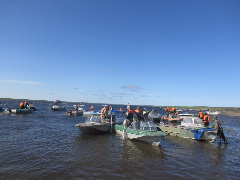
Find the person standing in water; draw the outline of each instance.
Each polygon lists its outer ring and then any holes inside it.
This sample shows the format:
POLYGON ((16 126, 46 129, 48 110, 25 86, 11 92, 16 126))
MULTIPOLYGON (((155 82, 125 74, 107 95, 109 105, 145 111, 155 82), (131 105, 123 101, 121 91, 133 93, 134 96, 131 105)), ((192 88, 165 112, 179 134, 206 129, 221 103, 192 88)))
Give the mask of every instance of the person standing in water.
POLYGON ((218 121, 216 116, 213 117, 214 122, 214 126, 216 131, 215 131, 217 134, 218 143, 221 144, 221 138, 223 140, 225 144, 228 144, 227 140, 223 132, 223 127, 222 127, 220 122, 218 121))

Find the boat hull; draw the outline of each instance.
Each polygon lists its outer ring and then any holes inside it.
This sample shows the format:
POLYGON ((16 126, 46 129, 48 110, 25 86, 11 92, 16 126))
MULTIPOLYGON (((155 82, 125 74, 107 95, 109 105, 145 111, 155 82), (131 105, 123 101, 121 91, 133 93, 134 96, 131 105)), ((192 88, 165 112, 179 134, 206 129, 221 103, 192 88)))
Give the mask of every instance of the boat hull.
POLYGON ((167 135, 165 133, 161 131, 147 130, 136 129, 124 128, 124 126, 122 125, 115 125, 115 129, 117 134, 123 135, 127 137, 126 138, 133 140, 142 142, 150 144, 157 146, 159 146, 163 137, 167 135))
POLYGON ((71 116, 72 115, 79 116, 83 116, 83 111, 71 110, 73 111, 66 111, 66 115, 71 116))
POLYGON ((6 111, 4 112, 8 113, 21 114, 26 114, 34 112, 32 111, 34 110, 26 109, 6 109, 6 111))
POLYGON ((167 125, 162 124, 158 125, 158 127, 167 134, 173 136, 178 136, 183 138, 192 139, 203 141, 209 141, 211 142, 215 140, 216 138, 216 132, 211 129, 203 128, 204 132, 202 134, 199 138, 196 138, 196 133, 195 135, 194 130, 189 127, 181 126, 167 125))
POLYGON ((51 108, 52 111, 65 111, 67 109, 63 108, 51 108))
POLYGON ((82 134, 104 134, 112 132, 115 132, 115 125, 117 124, 121 124, 119 123, 113 122, 112 125, 109 121, 109 123, 80 123, 74 126, 79 127, 79 128, 82 134))
POLYGON ((102 114, 100 112, 94 111, 84 111, 83 114, 83 116, 99 116, 102 114))

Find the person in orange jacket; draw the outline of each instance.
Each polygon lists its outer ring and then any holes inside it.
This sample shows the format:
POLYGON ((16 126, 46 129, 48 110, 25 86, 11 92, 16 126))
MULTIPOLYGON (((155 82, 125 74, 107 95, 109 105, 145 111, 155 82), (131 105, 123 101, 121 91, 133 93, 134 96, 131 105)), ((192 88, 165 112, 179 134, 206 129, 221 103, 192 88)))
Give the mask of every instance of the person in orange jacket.
POLYGON ((170 108, 168 106, 165 110, 167 114, 167 117, 169 117, 170 112, 170 108))
POLYGON ((203 118, 203 122, 205 127, 208 126, 209 126, 210 118, 208 114, 206 112, 205 115, 203 118))
POLYGON ((20 104, 20 109, 24 109, 24 103, 22 101, 20 104))
POLYGON ((199 118, 202 119, 204 118, 204 115, 202 111, 200 109, 199 114, 199 118))

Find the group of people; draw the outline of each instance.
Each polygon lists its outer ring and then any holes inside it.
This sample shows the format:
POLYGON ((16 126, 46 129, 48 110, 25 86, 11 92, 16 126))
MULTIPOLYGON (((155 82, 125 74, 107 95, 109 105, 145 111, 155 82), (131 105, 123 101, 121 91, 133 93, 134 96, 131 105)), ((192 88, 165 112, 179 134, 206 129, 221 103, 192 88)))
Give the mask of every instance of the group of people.
MULTIPOLYGON (((215 132, 217 135, 218 143, 221 143, 221 139, 223 140, 225 144, 227 144, 227 140, 225 136, 223 131, 223 127, 222 127, 220 122, 217 120, 217 116, 215 116, 213 117, 214 125, 215 132)), ((205 127, 209 126, 210 118, 210 117, 207 113, 203 113, 200 109, 199 114, 199 118, 202 119, 205 127)))
POLYGON ((199 114, 199 118, 202 119, 205 127, 208 126, 209 126, 210 118, 210 117, 207 113, 203 113, 200 109, 199 114))
POLYGON ((21 102, 19 106, 20 106, 20 109, 27 109, 29 106, 28 102, 21 102))
POLYGON ((170 116, 170 114, 172 118, 179 116, 178 115, 178 111, 177 113, 176 108, 172 107, 174 108, 169 108, 168 106, 165 110, 167 114, 167 118, 171 117, 170 116))
POLYGON ((131 106, 131 105, 128 104, 127 107, 126 115, 125 117, 128 122, 126 123, 130 124, 134 121, 142 121, 140 120, 144 121, 148 116, 148 111, 146 111, 146 109, 142 107, 138 106, 134 111, 131 106))

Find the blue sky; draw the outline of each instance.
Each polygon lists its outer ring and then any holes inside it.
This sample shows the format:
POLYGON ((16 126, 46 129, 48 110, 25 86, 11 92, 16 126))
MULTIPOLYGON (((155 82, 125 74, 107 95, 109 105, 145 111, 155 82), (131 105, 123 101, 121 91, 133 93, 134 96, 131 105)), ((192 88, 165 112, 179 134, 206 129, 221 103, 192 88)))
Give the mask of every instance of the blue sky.
POLYGON ((0 0, 0 98, 21 98, 51 100, 59 99, 65 101, 123 104, 147 105, 218 106, 233 106, 240 107, 240 21, 240 1, 236 0, 198 0, 111 0, 40 0, 36 1, 28 0, 0 0))

